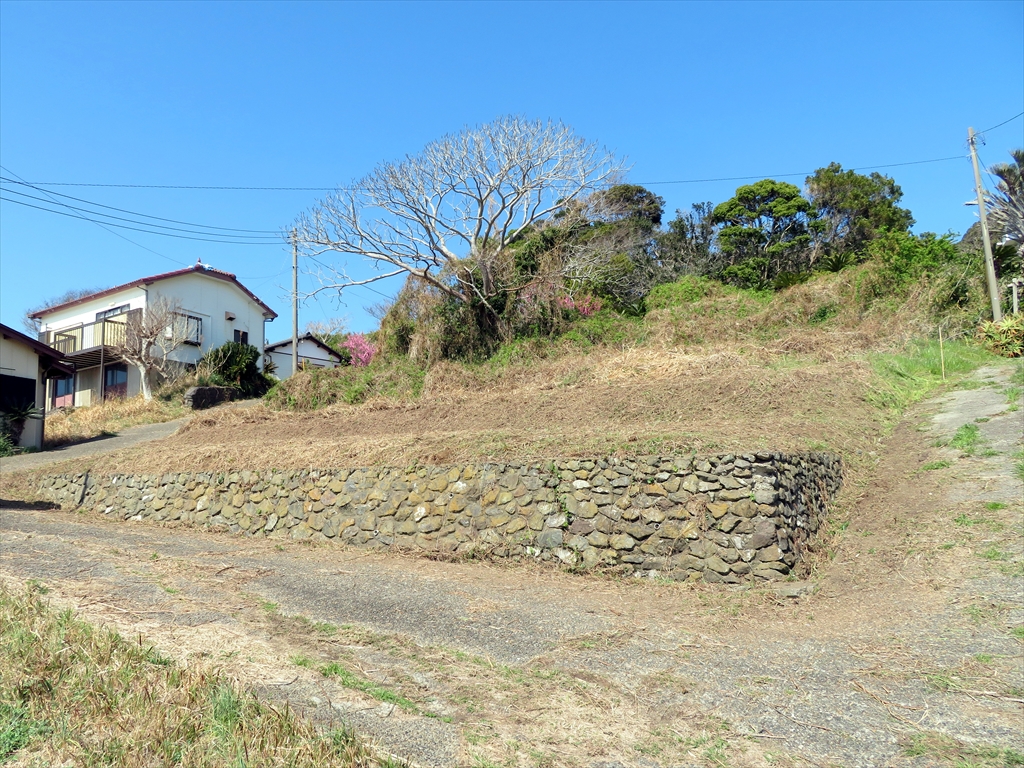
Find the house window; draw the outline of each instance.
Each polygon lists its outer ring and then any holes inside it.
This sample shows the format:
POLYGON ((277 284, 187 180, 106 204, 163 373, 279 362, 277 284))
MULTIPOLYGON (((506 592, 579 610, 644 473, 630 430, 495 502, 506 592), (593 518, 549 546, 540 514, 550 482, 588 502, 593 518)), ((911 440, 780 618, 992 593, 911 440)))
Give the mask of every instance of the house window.
POLYGON ((130 304, 126 304, 120 306, 101 311, 96 313, 96 321, 102 320, 111 317, 126 313, 130 310, 130 304))
POLYGON ((183 337, 182 343, 197 346, 201 346, 202 342, 202 318, 182 313, 176 313, 182 324, 181 330, 183 337))
POLYGON ((70 406, 74 405, 74 376, 64 378, 54 379, 53 384, 52 407, 56 408, 70 406))
POLYGON ((237 343, 248 344, 248 332, 235 329, 234 332, 234 341, 237 343))
POLYGON ((127 369, 126 364, 106 365, 104 375, 104 398, 108 399, 116 397, 127 397, 128 379, 127 369))

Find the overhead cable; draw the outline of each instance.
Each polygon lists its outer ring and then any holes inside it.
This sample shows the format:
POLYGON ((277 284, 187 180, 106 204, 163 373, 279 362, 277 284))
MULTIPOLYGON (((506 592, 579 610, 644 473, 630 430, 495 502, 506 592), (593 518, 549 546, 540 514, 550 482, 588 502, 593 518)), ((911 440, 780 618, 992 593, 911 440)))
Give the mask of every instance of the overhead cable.
POLYGON ((28 187, 49 195, 54 195, 95 207, 103 208, 159 221, 164 221, 193 227, 243 233, 260 233, 280 235, 279 230, 256 230, 222 227, 210 225, 206 225, 160 217, 102 204, 61 193, 44 190, 37 186, 23 181, 19 181, 0 175, 0 181, 28 187))
MULTIPOLYGON (((163 259, 179 265, 184 265, 184 262, 165 255, 153 249, 141 244, 101 223, 94 220, 90 220, 98 227, 122 240, 138 247, 163 259)), ((0 164, 0 169, 4 170, 24 182, 24 179, 9 169, 0 164)), ((54 198, 50 192, 44 191, 42 192, 56 204, 65 205, 54 198)))
MULTIPOLYGON (((58 182, 32 182, 41 187, 62 186, 123 188, 158 189, 241 191, 298 191, 329 192, 349 189, 345 187, 284 187, 174 185, 124 184, 58 182)), ((812 175, 815 171, 804 171, 778 174, 764 174, 736 177, 708 178, 639 182, 646 185, 707 183, 756 179, 804 176, 812 175)), ((851 170, 872 170, 932 163, 963 159, 963 155, 870 166, 857 166, 851 170)))
MULTIPOLYGON (((168 234, 157 230, 160 229, 193 234, 220 237, 232 237, 255 242, 271 242, 278 243, 282 241, 281 235, 272 239, 266 235, 247 235, 243 234, 233 235, 222 234, 215 232, 206 232, 138 221, 137 220, 94 211, 67 204, 60 204, 66 208, 84 214, 89 214, 134 224, 141 224, 145 228, 131 227, 124 227, 152 234, 168 234)), ((15 190, 0 188, 5 192, 41 202, 52 202, 44 198, 15 190)), ((41 210, 51 210, 45 208, 41 210)))
POLYGON ((70 213, 32 204, 0 195, 0 200, 55 214, 91 222, 107 227, 112 227, 168 237, 197 241, 223 244, 242 245, 281 245, 282 241, 272 242, 260 242, 205 238, 174 234, 169 232, 162 232, 108 222, 100 222, 86 216, 70 213))
POLYGON ((1023 116, 1024 116, 1024 111, 996 125, 986 129, 982 130, 981 133, 989 132, 1009 123, 1023 116))

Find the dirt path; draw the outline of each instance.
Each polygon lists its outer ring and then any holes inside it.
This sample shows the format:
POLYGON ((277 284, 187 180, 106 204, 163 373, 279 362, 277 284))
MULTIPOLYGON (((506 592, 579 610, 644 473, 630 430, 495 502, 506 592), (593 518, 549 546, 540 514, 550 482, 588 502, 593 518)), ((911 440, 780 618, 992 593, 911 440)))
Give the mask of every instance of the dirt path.
POLYGON ((439 562, 393 555, 367 554, 332 545, 279 544, 187 529, 122 523, 67 512, 6 509, 0 512, 0 576, 12 583, 35 579, 91 620, 113 624, 130 636, 138 633, 181 660, 205 657, 273 696, 285 698, 325 724, 347 721, 395 753, 424 766, 822 766, 930 766, 975 759, 972 765, 1009 765, 1004 749, 1024 753, 1024 502, 1024 487, 1013 471, 1011 455, 1022 448, 1022 413, 1007 402, 1008 367, 981 370, 975 383, 916 409, 878 449, 878 461, 845 490, 837 519, 844 522, 815 577, 816 593, 788 599, 769 589, 723 589, 573 575, 541 567, 439 562), (965 423, 979 428, 971 456, 943 446, 965 423))

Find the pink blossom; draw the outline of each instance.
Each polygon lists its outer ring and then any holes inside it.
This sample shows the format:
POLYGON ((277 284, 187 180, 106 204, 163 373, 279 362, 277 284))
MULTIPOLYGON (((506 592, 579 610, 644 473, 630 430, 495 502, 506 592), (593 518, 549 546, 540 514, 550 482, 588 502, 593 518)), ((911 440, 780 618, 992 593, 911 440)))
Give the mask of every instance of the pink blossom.
POLYGON ((346 340, 341 345, 350 352, 351 362, 352 366, 363 367, 369 365, 378 350, 376 345, 370 342, 364 334, 355 333, 357 334, 350 334, 346 340))
POLYGON ((560 298, 558 303, 564 309, 574 309, 579 312, 582 317, 589 317, 598 311, 603 307, 600 299, 588 295, 578 299, 565 295, 560 298))

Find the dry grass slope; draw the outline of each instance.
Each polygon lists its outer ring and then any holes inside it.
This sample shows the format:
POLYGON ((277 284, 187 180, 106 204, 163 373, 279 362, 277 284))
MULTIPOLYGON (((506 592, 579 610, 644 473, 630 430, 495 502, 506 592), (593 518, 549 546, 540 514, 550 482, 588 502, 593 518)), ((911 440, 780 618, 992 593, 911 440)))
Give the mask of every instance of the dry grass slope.
POLYGON ((74 618, 70 611, 56 612, 33 590, 18 595, 0 587, 0 763, 17 756, 20 765, 68 765, 131 768, 161 764, 199 768, 229 765, 255 765, 272 767, 333 766, 340 768, 370 768, 381 765, 373 753, 346 733, 323 736, 288 709, 259 700, 226 676, 196 663, 183 669, 151 647, 128 642, 109 629, 98 629, 74 618))

